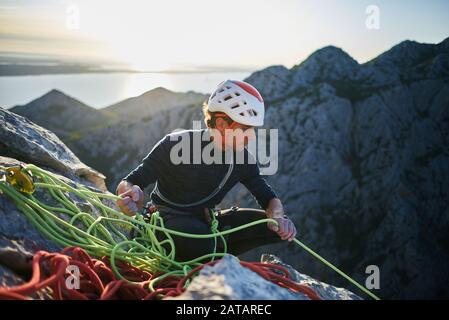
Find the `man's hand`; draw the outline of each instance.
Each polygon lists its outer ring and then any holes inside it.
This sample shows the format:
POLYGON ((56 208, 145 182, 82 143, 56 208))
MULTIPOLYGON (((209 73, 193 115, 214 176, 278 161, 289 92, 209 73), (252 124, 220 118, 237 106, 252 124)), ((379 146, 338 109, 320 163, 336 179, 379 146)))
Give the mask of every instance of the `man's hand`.
POLYGON ((273 231, 278 233, 282 240, 287 240, 290 242, 294 239, 297 233, 297 232, 296 228, 291 220, 287 218, 283 217, 279 217, 275 218, 271 218, 278 222, 278 225, 275 224, 271 222, 268 223, 268 228, 273 231))
POLYGON ((122 199, 117 200, 116 203, 117 205, 123 213, 130 216, 134 215, 137 211, 141 210, 143 206, 144 196, 143 192, 140 187, 136 185, 132 185, 132 184, 126 181, 122 181, 117 188, 117 193, 122 199))
POLYGON ((278 233, 282 240, 286 240, 291 241, 296 237, 297 231, 295 226, 291 220, 284 216, 284 212, 282 204, 279 199, 275 198, 270 200, 268 208, 266 210, 266 214, 268 218, 272 218, 278 222, 278 225, 271 222, 268 223, 268 228, 273 231, 278 233))

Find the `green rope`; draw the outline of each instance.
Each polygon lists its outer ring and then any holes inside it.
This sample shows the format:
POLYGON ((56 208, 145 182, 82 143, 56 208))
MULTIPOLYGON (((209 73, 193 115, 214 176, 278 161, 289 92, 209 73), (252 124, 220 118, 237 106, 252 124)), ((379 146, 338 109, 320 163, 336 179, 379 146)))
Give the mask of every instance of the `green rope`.
MULTIPOLYGON (((73 186, 52 173, 30 164, 23 169, 30 171, 37 181, 33 183, 37 191, 42 189, 47 191, 60 206, 50 205, 39 200, 31 195, 25 195, 6 183, 0 180, 0 190, 13 200, 17 206, 38 230, 49 239, 62 246, 77 246, 85 249, 88 253, 97 257, 110 256, 111 266, 118 278, 131 282, 121 275, 117 266, 116 260, 121 260, 148 272, 153 273, 162 270, 164 274, 150 281, 148 286, 150 291, 154 291, 154 285, 168 275, 185 276, 194 268, 207 260, 211 261, 226 254, 227 246, 224 236, 259 224, 271 222, 277 224, 276 219, 262 219, 220 232, 218 226, 218 221, 211 210, 211 234, 191 234, 165 228, 162 217, 156 212, 152 214, 148 223, 138 214, 134 219, 104 204, 102 200, 119 200, 119 196, 93 191, 80 184, 73 186), (198 239, 214 238, 214 249, 212 253, 184 262, 175 261, 175 245, 171 235, 198 239), (88 212, 83 211, 69 198, 68 194, 77 198, 88 206, 95 207, 99 211, 98 216, 88 212), (123 233, 134 229, 137 235, 134 239, 129 239, 123 233), (219 236, 223 244, 223 252, 217 252, 217 240, 219 236), (155 235, 156 230, 165 234, 165 240, 159 241, 155 235), (168 250, 163 246, 168 244, 168 250)), ((293 241, 320 261, 338 273, 373 299, 380 300, 377 296, 298 240, 293 241)))

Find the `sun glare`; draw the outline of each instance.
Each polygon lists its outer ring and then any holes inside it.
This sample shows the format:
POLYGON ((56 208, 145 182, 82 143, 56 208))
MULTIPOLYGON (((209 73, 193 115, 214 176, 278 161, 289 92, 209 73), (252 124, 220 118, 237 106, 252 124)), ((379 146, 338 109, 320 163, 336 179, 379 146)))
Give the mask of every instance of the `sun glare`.
POLYGON ((81 3, 81 26, 80 31, 85 38, 102 43, 110 59, 126 64, 130 68, 139 71, 159 71, 168 69, 172 67, 167 51, 174 48, 170 40, 171 36, 175 30, 167 30, 166 25, 160 16, 154 13, 164 11, 164 5, 160 2, 155 3, 150 1, 131 1, 125 4, 123 2, 119 3, 100 1, 90 1, 81 3))

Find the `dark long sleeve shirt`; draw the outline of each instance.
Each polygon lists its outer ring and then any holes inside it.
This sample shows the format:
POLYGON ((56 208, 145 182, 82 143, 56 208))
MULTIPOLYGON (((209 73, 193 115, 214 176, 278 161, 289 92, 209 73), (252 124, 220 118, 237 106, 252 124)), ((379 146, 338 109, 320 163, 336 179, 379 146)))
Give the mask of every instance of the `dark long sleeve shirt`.
MULTIPOLYGON (((169 134, 159 141, 137 167, 124 178, 131 183, 139 186, 143 189, 153 183, 157 182, 158 188, 164 198, 179 204, 187 204, 197 202, 211 194, 219 185, 228 171, 229 162, 225 163, 225 152, 219 150, 222 163, 205 164, 199 155, 211 141, 207 139, 199 143, 200 149, 194 146, 193 138, 194 134, 204 134, 206 129, 201 130, 190 130, 169 134), (174 164, 171 160, 170 154, 173 147, 184 138, 190 139, 189 148, 190 163, 174 164), (201 163, 194 163, 194 150, 201 163)), ((234 163, 234 168, 227 181, 219 192, 206 202, 186 208, 173 206, 166 202, 153 191, 150 196, 154 204, 160 204, 180 210, 191 212, 202 212, 205 207, 214 208, 234 186, 240 182, 248 189, 263 209, 267 209, 270 199, 278 197, 262 176, 252 154, 245 148, 240 152, 244 152, 244 163, 236 163, 237 152, 233 151, 234 163), (252 162, 247 160, 251 158, 252 162)))

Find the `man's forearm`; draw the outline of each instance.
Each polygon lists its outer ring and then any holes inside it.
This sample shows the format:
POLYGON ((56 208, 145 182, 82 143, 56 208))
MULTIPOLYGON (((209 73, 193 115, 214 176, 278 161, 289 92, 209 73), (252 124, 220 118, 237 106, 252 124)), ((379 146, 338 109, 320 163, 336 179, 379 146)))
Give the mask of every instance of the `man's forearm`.
POLYGON ((268 218, 274 218, 283 217, 284 215, 284 211, 283 206, 279 198, 272 198, 269 202, 266 212, 268 218))

